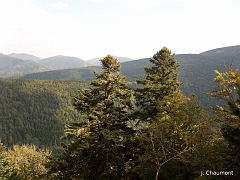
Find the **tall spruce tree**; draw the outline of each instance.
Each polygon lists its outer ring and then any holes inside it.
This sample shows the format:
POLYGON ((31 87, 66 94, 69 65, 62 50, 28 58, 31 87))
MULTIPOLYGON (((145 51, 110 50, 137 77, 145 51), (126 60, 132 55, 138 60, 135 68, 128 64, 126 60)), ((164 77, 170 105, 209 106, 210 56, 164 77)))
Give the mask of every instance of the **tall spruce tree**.
POLYGON ((190 165, 189 161, 191 161, 189 153, 200 151, 198 146, 202 140, 203 135, 207 141, 211 139, 212 127, 206 113, 202 110, 194 94, 189 97, 184 97, 179 89, 181 84, 178 80, 178 76, 177 69, 180 65, 175 58, 174 54, 164 46, 160 51, 155 54, 149 61, 154 65, 150 68, 145 68, 146 74, 146 78, 141 78, 138 82, 142 87, 135 90, 136 102, 138 109, 135 116, 142 126, 138 130, 135 136, 139 151, 135 152, 138 156, 137 162, 135 162, 136 166, 136 171, 141 179, 190 179, 190 173, 188 168, 190 165))
POLYGON ((143 86, 135 91, 136 100, 136 104, 141 111, 137 113, 141 116, 141 120, 147 121, 151 121, 155 117, 156 117, 158 112, 158 108, 161 104, 164 97, 167 96, 172 96, 179 88, 181 84, 178 80, 178 74, 176 71, 180 65, 177 61, 174 54, 173 55, 168 48, 164 47, 154 55, 149 61, 154 65, 149 68, 145 68, 146 77, 140 79, 137 83, 143 86))
POLYGON ((91 82, 91 89, 80 90, 78 95, 74 100, 74 106, 81 114, 86 121, 82 123, 77 123, 67 126, 65 133, 65 137, 69 142, 64 146, 65 152, 58 158, 52 161, 52 171, 58 172, 58 178, 67 179, 126 179, 127 169, 126 165, 129 158, 131 158, 126 156, 128 150, 126 145, 129 139, 134 133, 133 129, 128 126, 130 112, 132 108, 132 91, 128 88, 124 77, 120 72, 120 64, 116 59, 109 55, 106 56, 106 57, 100 60, 104 71, 98 75, 95 72, 96 80, 91 82))

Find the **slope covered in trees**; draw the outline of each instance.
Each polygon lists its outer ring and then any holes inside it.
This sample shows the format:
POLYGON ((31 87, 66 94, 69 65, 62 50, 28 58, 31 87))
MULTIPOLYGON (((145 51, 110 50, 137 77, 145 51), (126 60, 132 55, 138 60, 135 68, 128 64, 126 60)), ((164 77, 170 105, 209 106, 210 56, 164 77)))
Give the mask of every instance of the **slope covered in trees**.
POLYGON ((79 81, 83 80, 81 81, 87 80, 85 81, 90 81, 94 79, 94 73, 92 72, 96 72, 98 73, 102 70, 100 66, 90 66, 92 67, 74 68, 72 69, 56 70, 49 71, 42 73, 41 72, 37 73, 28 74, 20 78, 21 79, 29 79, 48 80, 64 80, 79 81))
POLYGON ((68 81, 51 81, 29 80, 0 79, 0 131, 0 136, 4 144, 8 146, 15 144, 35 144, 41 147, 52 147, 60 144, 60 138, 63 134, 63 130, 65 123, 82 119, 72 106, 72 97, 77 93, 77 89, 83 87, 87 87, 89 83, 68 81))
MULTIPOLYGON (((213 78, 215 77, 214 70, 217 69, 221 72, 225 71, 224 64, 232 65, 233 68, 240 68, 240 46, 230 46, 232 47, 219 48, 215 50, 207 51, 200 54, 182 54, 176 55, 176 58, 181 65, 178 69, 179 75, 179 80, 183 83, 181 87, 183 94, 187 95, 192 92, 194 92, 204 107, 216 104, 216 101, 207 96, 206 93, 212 90, 213 84, 213 78)), ((33 79, 70 80, 76 80, 76 78, 89 80, 94 80, 94 75, 92 71, 100 72, 101 68, 99 67, 84 67, 86 68, 73 69, 69 69, 40 73, 36 73, 25 75, 22 79, 33 79)), ((143 59, 121 63, 121 71, 124 76, 126 76, 126 80, 130 82, 134 82, 140 78, 144 76, 144 67, 150 67, 153 65, 149 62, 149 58, 145 58, 143 59)))

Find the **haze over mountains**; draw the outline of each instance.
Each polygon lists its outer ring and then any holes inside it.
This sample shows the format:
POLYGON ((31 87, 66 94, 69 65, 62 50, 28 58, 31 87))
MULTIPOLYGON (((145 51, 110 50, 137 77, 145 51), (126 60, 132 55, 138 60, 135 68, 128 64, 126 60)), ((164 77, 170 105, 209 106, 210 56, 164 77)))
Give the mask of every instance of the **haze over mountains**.
POLYGON ((29 54, 23 53, 11 53, 13 54, 9 54, 8 56, 16 58, 23 60, 29 60, 36 61, 41 59, 37 57, 29 54))
POLYGON ((43 59, 36 61, 38 63, 48 67, 53 70, 65 69, 69 69, 79 67, 91 66, 91 64, 81 59, 74 57, 72 57, 59 55, 57 56, 51 57, 43 59))
MULTIPOLYGON (((76 57, 65 56, 59 55, 47 58, 41 59, 35 56, 29 54, 23 53, 14 53, 7 55, 1 54, 0 52, 0 77, 14 77, 32 73, 44 72, 52 70, 55 70, 68 69, 85 67, 94 66, 101 66, 100 61, 99 61, 102 57, 98 58, 94 58, 86 61, 76 57)), ((119 62, 123 62, 132 61, 132 59, 123 57, 115 56, 113 56, 119 60, 119 62)))
POLYGON ((0 77, 5 77, 18 76, 23 74, 27 74, 31 73, 48 71, 51 69, 47 67, 37 63, 31 60, 24 60, 17 58, 9 56, 2 54, 0 54, 0 77))
MULTIPOLYGON (((99 60, 103 58, 104 57, 97 57, 99 58, 94 58, 86 61, 90 63, 93 65, 100 66, 101 66, 101 64, 99 60)), ((128 58, 124 57, 114 56, 112 57, 117 58, 120 63, 125 62, 132 61, 133 59, 128 58)))
MULTIPOLYGON (((26 74, 36 73, 47 72, 51 74, 55 70, 64 70, 66 74, 66 69, 83 68, 86 73, 90 69, 85 67, 96 66, 100 66, 100 61, 99 61, 102 57, 90 59, 85 61, 79 58, 59 55, 43 59, 41 59, 33 55, 28 54, 24 53, 14 53, 6 55, 0 53, 0 77, 11 77, 22 76, 31 77, 26 74)), ((212 61, 216 61, 216 64, 222 64, 224 59, 228 63, 232 63, 229 61, 235 61, 239 60, 240 52, 240 45, 236 46, 232 46, 214 49, 198 54, 177 54, 176 57, 182 66, 187 63, 189 65, 193 63, 195 67, 195 65, 200 63, 212 63, 212 61)), ((113 56, 119 60, 118 61, 122 63, 122 72, 129 76, 128 79, 133 79, 138 78, 140 74, 144 73, 142 66, 148 66, 149 64, 148 58, 145 58, 137 60, 133 60, 125 57, 113 56)), ((56 79, 51 76, 48 78, 46 77, 43 79, 56 79)), ((53 73, 56 75, 62 71, 58 71, 53 73)), ((204 67, 204 64, 200 65, 204 67)), ((68 79, 67 77, 63 79, 68 79)))

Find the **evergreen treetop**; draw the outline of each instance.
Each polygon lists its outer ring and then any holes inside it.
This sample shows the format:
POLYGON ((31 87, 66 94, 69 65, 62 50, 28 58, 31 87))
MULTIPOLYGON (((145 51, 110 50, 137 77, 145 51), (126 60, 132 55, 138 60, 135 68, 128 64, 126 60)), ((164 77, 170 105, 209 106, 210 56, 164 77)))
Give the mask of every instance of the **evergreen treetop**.
POLYGON ((127 82, 125 81, 125 77, 121 74, 120 69, 120 63, 115 58, 108 54, 106 57, 100 60, 102 64, 104 70, 101 74, 94 73, 97 79, 91 82, 91 88, 87 90, 79 90, 79 95, 74 99, 75 101, 74 105, 77 110, 84 116, 86 120, 95 124, 103 124, 107 123, 112 127, 118 125, 118 129, 126 128, 127 124, 129 111, 133 108, 132 101, 133 92, 127 86, 127 82), (105 119, 101 117, 106 116, 105 119))
POLYGON ((130 113, 132 108, 132 100, 133 92, 128 88, 124 77, 120 72, 120 63, 110 55, 107 55, 106 57, 100 60, 103 67, 103 72, 99 74, 95 74, 97 80, 91 81, 91 89, 80 90, 78 95, 74 100, 74 105, 84 118, 85 122, 81 123, 77 123, 67 126, 65 132, 65 138, 71 138, 71 141, 64 145, 65 152, 56 162, 62 162, 55 165, 61 168, 60 178, 63 174, 65 179, 125 179, 124 177, 126 173, 126 162, 129 158, 126 155, 130 147, 125 149, 128 139, 134 134, 134 130, 128 125, 130 113))
POLYGON ((178 80, 178 74, 176 71, 180 65, 177 61, 174 54, 172 54, 170 50, 165 47, 164 46, 161 50, 154 54, 150 61, 153 65, 153 66, 149 68, 144 68, 147 75, 136 82, 143 87, 136 90, 136 105, 142 110, 143 120, 149 120, 156 115, 158 111, 157 109, 161 102, 165 96, 171 96, 178 91, 181 84, 178 80))

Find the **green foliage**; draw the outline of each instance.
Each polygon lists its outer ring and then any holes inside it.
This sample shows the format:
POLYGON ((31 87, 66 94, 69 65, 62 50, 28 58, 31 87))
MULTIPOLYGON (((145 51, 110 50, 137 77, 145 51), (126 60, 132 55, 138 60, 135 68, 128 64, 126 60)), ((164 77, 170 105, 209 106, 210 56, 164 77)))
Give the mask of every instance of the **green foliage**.
MULTIPOLYGON (((216 69, 220 72, 224 72, 224 68, 222 65, 225 63, 232 64, 232 67, 236 68, 240 68, 240 46, 232 46, 213 50, 199 54, 177 54, 176 57, 177 61, 182 65, 178 69, 179 77, 179 81, 183 82, 180 89, 186 97, 187 96, 192 93, 196 94, 203 107, 206 108, 210 106, 214 106, 217 104, 222 104, 224 101, 218 101, 212 98, 204 93, 212 91, 213 82, 212 81, 215 76, 214 69, 216 69)), ((29 74, 22 78, 31 79, 54 80, 93 80, 95 77, 92 71, 99 72, 100 67, 92 67, 88 66, 83 68, 73 69, 68 69, 38 73, 29 74)), ((149 68, 153 65, 148 58, 138 60, 126 62, 121 63, 121 73, 125 76, 127 81, 134 82, 145 75, 144 66, 149 68)))
MULTIPOLYGON (((5 179, 110 179, 166 179, 212 179, 216 177, 204 176, 200 177, 201 170, 234 171, 234 175, 239 175, 240 139, 240 77, 238 70, 234 71, 232 67, 228 67, 228 72, 222 73, 215 71, 217 75, 214 80, 217 85, 210 95, 218 99, 226 101, 225 106, 220 103, 213 109, 217 116, 209 116, 200 106, 197 98, 193 93, 188 98, 180 92, 181 84, 178 80, 178 68, 180 64, 176 60, 175 55, 171 51, 164 47, 152 57, 145 68, 146 76, 135 82, 126 83, 125 77, 121 74, 120 63, 113 57, 109 55, 100 60, 103 67, 101 73, 98 68, 93 74, 96 79, 89 84, 77 82, 51 81, 0 79, 0 114, 0 136, 7 145, 14 148, 7 151, 4 146, 0 143, 0 178, 5 179), (66 124, 63 139, 62 153, 56 156, 50 156, 44 151, 39 150, 35 146, 13 145, 17 142, 21 144, 34 142, 42 147, 59 145, 59 138, 63 133, 63 125, 66 124), (72 102, 71 98, 80 86, 78 93, 72 102), (134 95, 129 87, 135 90, 134 95)), ((192 82, 198 79, 194 77, 189 81, 189 70, 186 65, 181 77, 188 77, 183 86, 189 90, 192 82)), ((206 60, 210 57, 216 56, 214 51, 201 54, 203 58, 198 61, 206 60)), ((132 71, 138 75, 130 77, 131 81, 135 79, 142 73, 139 66, 132 71)), ((197 72, 198 68, 194 62, 191 71, 197 72)), ((192 58, 181 62, 189 65, 192 58)), ((68 75, 74 77, 64 69, 63 76, 68 75)), ((202 74, 211 66, 211 60, 209 66, 202 70, 202 74)), ((199 56, 193 55, 187 55, 198 60, 199 56)), ((206 89, 199 83, 199 89, 206 89)), ((85 69, 90 79, 92 75, 85 69)), ((202 77, 201 73, 194 76, 202 77)), ((78 72, 74 69, 73 74, 78 72)), ((224 175, 218 178, 223 179, 224 175)), ((56 73, 53 78, 57 77, 56 73)))
MULTIPOLYGON (((141 146, 144 150, 143 154, 139 156, 139 165, 138 165, 140 177, 144 179, 152 179, 156 178, 171 179, 176 179, 176 175, 181 175, 185 177, 186 175, 176 170, 183 164, 183 166, 185 162, 183 157, 188 151, 193 150, 193 146, 197 143, 197 137, 193 135, 196 134, 197 136, 196 128, 199 124, 198 120, 195 116, 199 113, 200 109, 198 105, 194 105, 194 99, 192 99, 192 102, 188 102, 187 98, 183 97, 180 93, 176 93, 173 99, 167 96, 161 101, 168 103, 166 107, 160 107, 161 114, 156 118, 147 126, 142 129, 140 129, 137 135, 138 140, 142 143, 141 146), (171 176, 165 173, 169 170, 168 167, 169 163, 174 167, 175 171, 171 171, 171 176)), ((188 171, 184 167, 183 170, 188 171)))
POLYGON ((227 103, 220 106, 213 107, 212 109, 219 117, 220 126, 222 135, 226 143, 224 154, 226 155, 224 159, 229 170, 234 170, 235 175, 240 176, 240 119, 240 75, 237 70, 233 70, 232 66, 225 66, 228 70, 227 72, 221 73, 215 69, 215 72, 217 75, 214 81, 218 83, 213 90, 209 95, 218 99, 222 99, 227 103))
POLYGON ((67 179, 126 179, 126 167, 125 165, 128 158, 125 153, 130 149, 125 148, 125 145, 128 141, 129 137, 133 135, 134 131, 128 125, 129 117, 129 113, 132 108, 132 91, 126 86, 126 82, 120 72, 120 64, 116 59, 109 55, 104 58, 101 61, 104 71, 97 75, 95 72, 96 80, 91 82, 91 88, 79 90, 79 94, 75 99, 74 106, 82 115, 86 121, 85 123, 72 124, 66 127, 65 136, 69 141, 64 147, 65 153, 54 159, 51 163, 56 165, 58 169, 53 167, 51 170, 56 173, 58 178, 67 179))
POLYGON ((3 180, 16 180, 21 179, 14 167, 14 165, 11 160, 10 156, 8 156, 8 154, 4 145, 0 142, 0 179, 3 180))
POLYGON ((189 154, 198 152, 199 144, 204 137, 209 140, 210 135, 212 135, 212 127, 210 124, 210 119, 206 118, 206 114, 200 106, 195 96, 191 94, 190 98, 183 96, 179 89, 181 84, 178 79, 177 69, 179 65, 175 58, 168 49, 164 47, 149 60, 154 64, 151 68, 145 68, 146 73, 146 77, 137 82, 142 85, 142 88, 137 88, 135 93, 136 97, 136 103, 139 108, 135 115, 139 120, 140 124, 145 124, 145 127, 139 129, 135 137, 139 143, 140 152, 136 164, 136 170, 142 179, 181 179, 192 177, 188 167, 192 166, 189 154), (169 171, 171 168, 171 173, 169 176, 169 171))
POLYGON ((174 54, 172 55, 170 50, 164 47, 151 58, 150 61, 154 65, 150 68, 145 68, 146 73, 146 77, 136 82, 141 85, 144 87, 136 89, 135 93, 136 99, 136 105, 142 110, 138 113, 141 117, 141 120, 151 120, 156 117, 159 111, 158 109, 164 97, 171 96, 178 90, 181 83, 178 80, 178 75, 176 70, 179 66, 179 64, 175 58, 174 54))
POLYGON ((57 146, 60 146, 60 138, 64 133, 64 125, 67 123, 81 120, 81 116, 77 112, 72 106, 72 98, 76 93, 77 89, 82 86, 86 87, 90 84, 86 82, 60 81, 50 81, 28 80, 0 79, 0 131, 0 136, 4 144, 9 147, 15 144, 35 144, 42 148, 48 147, 55 150, 54 152, 58 152, 57 146))
POLYGON ((86 67, 70 69, 55 70, 49 71, 42 73, 35 73, 27 74, 21 77, 21 79, 31 79, 48 80, 53 80, 76 81, 89 81, 94 79, 95 77, 93 71, 98 72, 102 71, 101 70, 101 67, 96 67, 88 66, 90 67, 86 67))
MULTIPOLYGON (((218 101, 213 99, 209 97, 206 93, 212 90, 212 80, 215 76, 213 70, 217 68, 220 72, 224 70, 222 66, 225 62, 230 63, 236 68, 240 68, 239 48, 240 46, 232 46, 213 50, 209 51, 199 54, 177 54, 176 58, 181 65, 178 69, 179 75, 179 80, 184 83, 180 88, 184 95, 188 95, 193 92, 196 94, 199 100, 205 109, 210 106, 214 106, 217 104, 222 104, 224 101, 218 101)), ((27 79, 55 80, 80 80, 84 81, 93 80, 95 77, 92 71, 100 72, 101 67, 93 67, 89 66, 85 67, 76 69, 66 69, 53 71, 49 71, 41 73, 34 73, 25 75, 20 78, 27 79)), ((141 67, 151 67, 152 65, 148 58, 133 61, 125 62, 121 64, 121 70, 122 74, 126 76, 126 80, 132 83, 140 78, 144 76, 144 69, 141 67)), ((133 88, 139 87, 138 85, 133 88)))
POLYGON ((146 76, 137 82, 142 86, 135 91, 137 109, 132 112, 134 99, 132 93, 126 85, 124 78, 120 73, 120 65, 114 57, 108 56, 101 60, 104 71, 99 74, 95 73, 96 80, 92 81, 90 89, 83 89, 79 90, 79 94, 75 99, 74 106, 81 114, 85 121, 81 123, 76 123, 66 126, 64 139, 68 141, 64 145, 64 153, 56 157, 52 158, 49 164, 50 170, 58 179, 173 179, 194 179, 200 175, 200 170, 205 167, 211 167, 207 164, 213 162, 216 166, 218 162, 212 158, 216 147, 213 144, 221 141, 216 137, 217 132, 213 124, 213 119, 201 108, 195 95, 192 95, 188 98, 183 95, 179 89, 181 84, 178 80, 177 69, 179 65, 175 58, 168 49, 164 47, 158 53, 154 55, 150 62, 154 64, 151 68, 145 68, 146 76))
POLYGON ((12 163, 13 163, 15 168, 18 172, 22 178, 23 180, 42 179, 46 179, 47 177, 47 170, 44 165, 45 165, 48 159, 46 158, 51 154, 47 151, 40 150, 34 145, 24 145, 20 146, 18 145, 14 145, 12 150, 8 150, 8 156, 11 157, 12 163))

